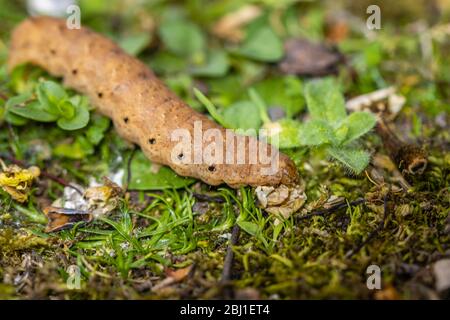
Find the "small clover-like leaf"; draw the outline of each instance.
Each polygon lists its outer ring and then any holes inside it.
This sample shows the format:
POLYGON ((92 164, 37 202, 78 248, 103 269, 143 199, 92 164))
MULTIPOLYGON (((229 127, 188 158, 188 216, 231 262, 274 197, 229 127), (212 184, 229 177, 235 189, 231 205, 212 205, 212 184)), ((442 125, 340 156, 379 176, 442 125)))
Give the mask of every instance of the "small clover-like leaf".
POLYGON ((88 124, 89 120, 89 110, 84 105, 80 104, 75 104, 74 107, 74 115, 73 117, 69 119, 64 117, 59 118, 57 121, 57 125, 61 128, 65 130, 75 130, 80 129, 84 127, 88 124))
POLYGON ((347 168, 356 174, 360 174, 367 166, 370 160, 370 156, 368 152, 364 150, 352 148, 348 148, 329 147, 327 150, 328 154, 333 158, 337 160, 347 168))
POLYGON ((42 81, 37 87, 36 93, 39 101, 50 113, 56 114, 60 113, 57 107, 60 101, 66 98, 67 94, 63 87, 59 84, 53 81, 42 81))
POLYGON ((311 81, 305 87, 305 96, 308 109, 312 119, 325 121, 333 126, 342 121, 346 116, 345 101, 338 84, 331 78, 326 78, 326 79, 311 81))
POLYGON ((68 99, 64 99, 59 102, 57 106, 60 113, 61 118, 70 119, 72 119, 75 115, 75 107, 68 99))

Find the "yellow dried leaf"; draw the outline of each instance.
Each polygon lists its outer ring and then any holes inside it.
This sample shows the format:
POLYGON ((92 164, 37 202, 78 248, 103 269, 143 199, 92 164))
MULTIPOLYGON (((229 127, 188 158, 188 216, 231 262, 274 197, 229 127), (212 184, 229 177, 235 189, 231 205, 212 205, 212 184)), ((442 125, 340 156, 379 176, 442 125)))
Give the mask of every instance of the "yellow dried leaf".
POLYGON ((15 200, 22 203, 28 200, 28 195, 34 179, 36 179, 40 174, 40 168, 33 166, 27 169, 24 169, 16 165, 6 166, 0 159, 0 163, 2 167, 3 172, 0 172, 0 187, 6 192, 15 200))

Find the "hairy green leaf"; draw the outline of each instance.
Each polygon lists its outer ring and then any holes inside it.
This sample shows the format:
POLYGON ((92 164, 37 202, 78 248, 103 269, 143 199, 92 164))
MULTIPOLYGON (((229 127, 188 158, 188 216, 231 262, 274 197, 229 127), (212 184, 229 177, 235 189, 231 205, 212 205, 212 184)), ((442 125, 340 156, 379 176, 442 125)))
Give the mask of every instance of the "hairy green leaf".
POLYGON ((357 149, 351 148, 345 148, 329 147, 327 150, 328 154, 333 158, 337 160, 347 168, 356 174, 360 174, 368 165, 370 160, 370 156, 368 152, 364 150, 357 149))
POLYGON ((289 119, 283 119, 276 122, 271 122, 264 125, 264 129, 267 129, 266 137, 269 143, 281 149, 293 148, 301 145, 299 137, 299 133, 300 123, 297 121, 289 119))
POLYGON ((309 112, 311 115, 312 119, 325 121, 333 127, 346 117, 345 102, 344 98, 337 83, 331 78, 328 78, 309 82, 305 87, 305 96, 309 112))
POLYGON ((299 134, 298 136, 300 140, 300 145, 311 146, 318 146, 324 144, 334 144, 335 140, 333 132, 333 128, 327 123, 321 120, 312 120, 300 126, 299 130, 299 134))
POLYGON ((376 122, 376 117, 372 114, 368 112, 354 112, 344 119, 340 127, 338 128, 347 128, 346 135, 339 140, 343 143, 347 143, 357 139, 371 130, 375 126, 376 122))

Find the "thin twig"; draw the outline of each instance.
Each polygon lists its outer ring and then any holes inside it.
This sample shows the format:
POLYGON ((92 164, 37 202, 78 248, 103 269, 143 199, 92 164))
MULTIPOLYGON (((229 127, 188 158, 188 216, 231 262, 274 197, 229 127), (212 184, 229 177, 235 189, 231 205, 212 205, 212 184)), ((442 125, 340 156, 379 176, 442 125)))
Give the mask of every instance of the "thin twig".
POLYGON ((224 203, 225 201, 222 197, 216 196, 210 196, 206 194, 198 193, 194 193, 196 192, 192 193, 193 197, 197 199, 197 200, 204 201, 220 203, 224 203))
MULTIPOLYGON (((73 189, 78 193, 83 196, 83 192, 80 189, 68 182, 62 178, 56 176, 49 173, 44 170, 41 170, 41 176, 45 177, 66 187, 69 187, 73 189)), ((25 162, 21 160, 17 159, 12 156, 7 154, 5 155, 2 154, 2 157, 7 159, 11 162, 22 167, 29 167, 29 165, 25 162)))
POLYGON ((345 202, 338 204, 327 209, 317 210, 310 213, 302 216, 298 216, 295 218, 297 222, 303 220, 309 219, 314 216, 321 216, 335 212, 340 210, 346 208, 358 205, 364 203, 365 203, 365 199, 361 198, 360 198, 348 203, 346 202, 345 202))
POLYGON ((225 285, 224 290, 224 296, 229 299, 233 297, 233 293, 230 287, 228 286, 230 282, 232 273, 232 269, 234 257, 233 247, 238 243, 240 232, 239 226, 236 223, 233 228, 230 240, 227 249, 226 255, 224 261, 224 265, 222 273, 221 281, 220 281, 222 285, 225 285))
POLYGON ((353 249, 350 250, 345 256, 345 258, 350 258, 357 253, 375 237, 384 227, 384 225, 388 215, 387 200, 387 199, 389 192, 384 196, 383 212, 384 210, 383 218, 378 227, 369 234, 368 237, 353 249))
POLYGON ((131 181, 131 163, 133 159, 137 149, 138 148, 134 147, 127 162, 127 180, 126 184, 125 191, 128 191, 128 187, 131 181))

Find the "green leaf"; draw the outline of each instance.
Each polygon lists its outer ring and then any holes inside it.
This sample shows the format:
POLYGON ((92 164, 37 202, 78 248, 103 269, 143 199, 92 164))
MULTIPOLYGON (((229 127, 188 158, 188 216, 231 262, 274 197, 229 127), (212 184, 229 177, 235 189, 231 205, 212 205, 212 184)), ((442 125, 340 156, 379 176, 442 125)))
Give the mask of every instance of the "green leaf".
POLYGON ((380 43, 376 42, 372 42, 364 47, 363 52, 367 68, 368 67, 375 67, 379 65, 383 59, 383 52, 380 43))
POLYGON ((338 139, 343 143, 347 143, 357 139, 371 130, 375 126, 376 122, 376 117, 372 114, 368 112, 354 112, 344 119, 341 125, 338 129, 343 128, 347 128, 346 134, 342 139, 338 139))
POLYGON ((158 74, 170 74, 182 72, 187 68, 188 62, 183 58, 179 56, 166 51, 159 51, 154 55, 149 63, 150 67, 158 74))
POLYGON ((75 130, 80 129, 84 127, 88 124, 89 120, 89 111, 85 105, 80 102, 76 104, 71 103, 78 100, 73 97, 70 102, 74 108, 74 116, 70 119, 62 117, 57 120, 57 125, 62 129, 72 131, 70 130, 75 130))
POLYGON ((32 91, 36 84, 40 76, 44 73, 42 69, 36 67, 29 64, 21 64, 13 69, 10 75, 9 87, 11 88, 13 92, 19 93, 23 93, 32 91))
POLYGON ((286 112, 287 117, 292 117, 304 109, 305 101, 303 95, 302 81, 294 76, 276 76, 274 77, 270 77, 256 84, 254 87, 268 107, 282 107, 286 112))
POLYGON ((82 159, 89 155, 94 153, 94 149, 91 143, 82 135, 78 135, 75 140, 76 141, 70 142, 65 142, 58 144, 54 147, 52 151, 55 156, 63 157, 71 159, 82 159))
POLYGON ((228 127, 235 129, 259 129, 261 125, 261 120, 258 107, 250 101, 244 101, 239 101, 227 107, 223 113, 224 122, 226 123, 228 127))
POLYGON ((224 119, 212 102, 200 91, 196 88, 193 89, 193 90, 196 97, 205 107, 216 122, 217 122, 224 127, 228 127, 224 119))
POLYGON ((144 50, 149 44, 151 40, 151 34, 148 32, 142 32, 144 33, 140 33, 132 35, 128 35, 123 38, 119 40, 119 44, 122 49, 131 55, 136 56, 144 50))
POLYGON ((103 138, 105 133, 108 129, 110 125, 110 120, 107 118, 99 115, 95 115, 91 118, 91 122, 85 134, 89 142, 93 144, 93 145, 97 145, 103 138))
POLYGON ((252 101, 257 107, 259 115, 263 123, 270 123, 271 121, 267 112, 267 107, 265 102, 258 93, 255 89, 251 88, 248 91, 249 96, 252 101))
POLYGON ((6 100, 5 107, 5 113, 4 117, 6 121, 14 125, 19 125, 17 126, 23 125, 27 123, 27 120, 23 117, 14 113, 14 112, 10 111, 16 107, 23 106, 24 106, 27 101, 31 98, 31 94, 30 92, 26 92, 17 96, 9 98, 7 102, 6 100))
POLYGON ((249 33, 241 47, 239 48, 238 53, 244 56, 255 60, 267 62, 274 62, 279 60, 283 57, 284 51, 283 44, 272 28, 266 25, 261 25, 261 26, 249 33))
POLYGON ((51 113, 55 114, 59 114, 59 111, 57 107, 60 101, 67 97, 67 93, 61 85, 53 81, 42 81, 37 87, 36 94, 37 92, 38 99, 45 109, 51 113))
POLYGON ((259 226, 256 224, 252 222, 246 221, 237 220, 237 224, 246 232, 253 236, 255 236, 259 231, 259 226))
POLYGON ((289 119, 283 119, 278 121, 265 124, 263 128, 267 130, 267 135, 266 137, 269 143, 281 149, 285 149, 297 147, 301 145, 299 137, 300 122, 289 119))
POLYGON ((38 101, 34 101, 24 106, 16 105, 9 108, 10 112, 22 117, 36 121, 43 122, 52 122, 56 120, 57 116, 53 114, 47 112, 38 101))
MULTIPOLYGON (((137 151, 132 160, 130 165, 131 177, 129 185, 129 189, 136 190, 150 190, 173 189, 183 188, 193 183, 196 179, 182 177, 178 175, 168 167, 162 166, 157 173, 153 173, 151 169, 153 164, 147 159, 143 152, 139 150, 137 151)), ((126 174, 123 181, 125 185, 127 179, 126 174)))
POLYGON ((309 82, 305 87, 305 96, 308 109, 312 119, 325 121, 334 127, 336 125, 346 117, 345 101, 338 84, 331 78, 318 80, 309 82))
POLYGON ((181 56, 190 57, 203 51, 205 47, 205 38, 199 27, 191 22, 181 19, 173 20, 175 19, 168 19, 163 21, 160 27, 159 32, 161 39, 168 49, 170 51, 181 56))
POLYGON ((12 124, 13 125, 18 126, 22 126, 26 124, 27 124, 28 120, 22 117, 10 112, 6 112, 4 116, 5 121, 12 124))
POLYGON ((318 146, 324 144, 333 144, 334 140, 333 128, 324 121, 320 120, 312 120, 300 126, 299 134, 300 144, 307 146, 318 146))
POLYGON ((196 76, 213 77, 222 77, 228 72, 229 68, 229 61, 226 52, 219 50, 213 50, 208 54, 206 62, 204 65, 198 66, 192 68, 191 73, 196 76))
POLYGON ((357 149, 351 148, 345 148, 329 147, 327 151, 329 155, 337 160, 347 168, 356 174, 360 174, 368 165, 370 160, 370 154, 364 150, 357 149))
POLYGON ((61 118, 68 119, 72 119, 75 115, 75 107, 68 99, 64 99, 59 102, 57 106, 60 114, 61 118))

